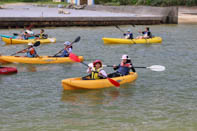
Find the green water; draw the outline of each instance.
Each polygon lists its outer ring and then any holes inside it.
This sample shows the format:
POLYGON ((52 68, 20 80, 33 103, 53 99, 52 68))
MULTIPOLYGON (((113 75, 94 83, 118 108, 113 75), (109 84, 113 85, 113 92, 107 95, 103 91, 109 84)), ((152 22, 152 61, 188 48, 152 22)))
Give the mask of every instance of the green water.
MULTIPOLYGON (((73 45, 73 53, 84 56, 86 64, 96 59, 101 59, 106 64, 116 64, 120 63, 120 58, 122 54, 128 54, 135 66, 141 66, 162 65, 166 67, 166 71, 162 72, 156 72, 146 69, 136 69, 139 76, 135 82, 123 85, 119 88, 112 87, 107 89, 94 90, 62 91, 61 80, 66 78, 82 76, 86 75, 86 67, 80 63, 70 64, 34 65, 22 64, 11 64, 3 66, 17 67, 19 73, 12 75, 0 75, 0 131, 33 131, 37 130, 44 131, 80 131, 90 131, 94 130, 105 131, 182 131, 197 131, 197 73, 196 69, 197 63, 197 57, 196 53, 197 47, 196 41, 197 25, 158 25, 156 26, 150 26, 153 33, 163 38, 163 44, 145 45, 141 44, 137 45, 104 45, 101 37, 117 37, 123 34, 114 27, 78 27, 56 28, 46 28, 45 30, 49 35, 57 38, 57 43, 42 45, 36 48, 39 55, 52 55, 62 49, 65 40, 74 40, 77 36, 81 36, 81 40, 73 45)), ((27 45, 13 45, 11 46, 0 46, 0 53, 4 55, 9 55, 23 49, 27 45)), ((134 28, 131 26, 120 26, 124 30, 131 28, 135 33, 137 29, 143 29, 143 26, 137 26, 134 28)), ((21 30, 11 29, 9 30, 0 30, 0 34, 10 34, 21 30)), ((104 68, 109 73, 114 71, 110 68, 104 68)), ((38 33, 39 29, 33 30, 38 33)))

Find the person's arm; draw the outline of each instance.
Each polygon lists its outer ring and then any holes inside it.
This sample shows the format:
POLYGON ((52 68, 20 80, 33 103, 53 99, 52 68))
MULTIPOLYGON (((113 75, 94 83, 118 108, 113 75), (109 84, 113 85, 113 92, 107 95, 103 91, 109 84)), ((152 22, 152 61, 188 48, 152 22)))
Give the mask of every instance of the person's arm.
POLYGON ((136 72, 134 67, 132 66, 130 69, 134 72, 136 72))
POLYGON ((69 48, 67 49, 68 53, 71 53, 73 51, 71 50, 73 49, 69 48))
POLYGON ((69 48, 65 48, 65 50, 69 53, 70 53, 68 49, 69 48))
POLYGON ((27 49, 23 50, 18 53, 25 53, 29 50, 27 49))
POLYGON ((146 32, 144 31, 142 32, 143 36, 146 32))
POLYGON ((92 69, 93 68, 89 67, 88 66, 87 73, 91 74, 92 69))
POLYGON ((113 69, 116 70, 120 67, 120 65, 116 66, 117 65, 113 65, 113 69))
POLYGON ((149 38, 152 38, 152 34, 149 30, 148 34, 149 38))
POLYGON ((133 72, 137 72, 136 71, 132 64, 129 65, 131 65, 130 68, 133 72))
POLYGON ((102 70, 99 72, 100 76, 105 77, 107 77, 107 73, 103 70, 102 70))

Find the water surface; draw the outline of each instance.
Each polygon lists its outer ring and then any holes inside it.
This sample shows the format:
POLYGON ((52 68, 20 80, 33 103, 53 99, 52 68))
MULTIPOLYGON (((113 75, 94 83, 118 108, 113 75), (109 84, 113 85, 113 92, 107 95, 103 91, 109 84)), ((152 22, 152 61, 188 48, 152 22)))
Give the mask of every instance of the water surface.
MULTIPOLYGON (((95 90, 62 91, 61 80, 66 78, 82 76, 86 75, 86 67, 79 63, 71 64, 32 65, 24 64, 14 64, 4 65, 18 68, 18 73, 13 75, 0 76, 0 130, 5 131, 15 130, 19 131, 34 130, 71 130, 76 131, 80 130, 89 131, 95 130, 104 131, 114 130, 131 131, 189 131, 193 131, 197 130, 197 91, 196 87, 197 83, 197 74, 196 70, 197 62, 197 58, 196 53, 197 47, 196 43, 197 25, 158 25, 150 26, 154 34, 163 38, 163 44, 145 45, 141 44, 131 45, 104 45, 101 39, 103 37, 121 37, 122 33, 113 26, 105 27, 78 27, 56 28, 46 28, 45 30, 49 35, 57 38, 57 43, 41 45, 36 48, 39 55, 52 55, 62 49, 64 41, 68 40, 73 41, 77 36, 81 36, 81 40, 73 45, 75 54, 84 56, 86 64, 96 59, 101 59, 106 64, 118 64, 122 54, 128 54, 135 66, 140 66, 163 65, 168 69, 164 72, 156 72, 146 69, 136 69, 139 76, 135 82, 123 85, 119 88, 112 87, 107 89, 95 90)), ((9 55, 23 49, 27 45, 13 45, 11 46, 0 46, 0 53, 4 55, 9 55)), ((143 26, 119 26, 125 31, 129 28, 134 32, 143 29, 143 26)), ((20 29, 10 29, 8 30, 0 30, 0 34, 11 34, 15 32, 20 32, 20 29)), ((110 68, 104 68, 109 73, 114 71, 110 68)), ((40 29, 33 29, 38 33, 40 29)))

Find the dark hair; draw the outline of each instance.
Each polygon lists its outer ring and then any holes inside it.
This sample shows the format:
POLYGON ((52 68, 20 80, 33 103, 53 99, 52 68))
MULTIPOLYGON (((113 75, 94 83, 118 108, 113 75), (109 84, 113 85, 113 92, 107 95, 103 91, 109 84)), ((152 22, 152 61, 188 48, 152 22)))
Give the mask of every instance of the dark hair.
POLYGON ((126 63, 131 63, 131 59, 127 59, 126 63))
POLYGON ((44 32, 44 29, 42 29, 40 30, 44 32))
POLYGON ((149 32, 149 27, 147 27, 146 28, 149 32))

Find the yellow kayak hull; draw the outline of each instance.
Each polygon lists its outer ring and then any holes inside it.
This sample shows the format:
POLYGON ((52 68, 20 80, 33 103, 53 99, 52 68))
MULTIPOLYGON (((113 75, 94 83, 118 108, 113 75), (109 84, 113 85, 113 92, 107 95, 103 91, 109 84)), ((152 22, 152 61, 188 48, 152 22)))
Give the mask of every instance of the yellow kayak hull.
POLYGON ((105 37, 101 39, 104 41, 104 44, 154 44, 152 43, 157 44, 155 43, 160 43, 162 42, 162 38, 160 37, 155 37, 147 39, 134 39, 130 40, 132 39, 117 38, 108 38, 105 37))
MULTIPOLYGON (((106 79, 92 80, 82 80, 81 77, 76 77, 78 78, 71 78, 62 80, 62 86, 64 90, 68 90, 85 89, 97 89, 113 87, 114 86, 110 81, 106 79)), ((119 77, 111 78, 112 79, 120 83, 121 84, 129 83, 134 81, 136 80, 138 76, 137 73, 132 72, 131 71, 129 75, 119 77)))
MULTIPOLYGON (((72 60, 68 57, 57 57, 43 56, 31 58, 27 57, 15 56, 0 56, 0 62, 3 61, 1 62, 15 63, 19 63, 34 64, 50 64, 65 63, 73 63, 76 62, 72 60)), ((82 62, 84 60, 83 57, 84 56, 79 56, 79 58, 82 62)))
POLYGON ((34 43, 37 41, 40 41, 41 44, 51 43, 55 43, 56 42, 56 38, 52 38, 42 39, 32 39, 26 40, 16 39, 12 39, 4 37, 2 37, 2 41, 6 43, 7 44, 28 44, 29 42, 34 43))

